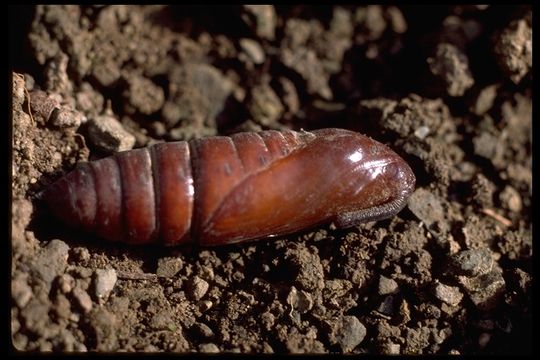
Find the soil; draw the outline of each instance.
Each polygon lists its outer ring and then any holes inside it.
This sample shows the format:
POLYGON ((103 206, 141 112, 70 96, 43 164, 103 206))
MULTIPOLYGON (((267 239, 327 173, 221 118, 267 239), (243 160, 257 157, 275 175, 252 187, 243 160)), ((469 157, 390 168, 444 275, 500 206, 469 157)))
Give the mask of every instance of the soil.
POLYGON ((50 6, 10 7, 11 28, 13 141, 12 180, 11 345, 18 351, 134 352, 458 354, 529 354, 532 350, 532 9, 526 6, 229 6, 50 6), (55 222, 37 200, 40 191, 81 162, 99 159, 112 153, 162 142, 265 129, 313 129, 336 126, 362 132, 388 145, 409 162, 417 177, 416 189, 404 210, 396 217, 339 231, 330 224, 288 236, 223 247, 138 247, 105 242, 55 222))

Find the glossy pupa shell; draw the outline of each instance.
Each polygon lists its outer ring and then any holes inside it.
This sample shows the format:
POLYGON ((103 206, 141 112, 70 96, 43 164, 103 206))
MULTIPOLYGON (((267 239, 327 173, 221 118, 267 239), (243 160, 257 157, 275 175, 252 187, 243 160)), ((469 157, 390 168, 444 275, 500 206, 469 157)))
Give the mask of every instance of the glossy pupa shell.
POLYGON ((382 219, 395 215, 405 206, 407 198, 414 189, 415 177, 407 163, 388 147, 364 135, 343 129, 323 129, 312 131, 271 131, 238 133, 228 137, 221 136, 198 139, 185 142, 162 143, 146 148, 122 152, 101 160, 83 164, 45 190, 43 196, 53 213, 66 223, 110 240, 138 244, 158 242, 168 246, 193 242, 203 245, 221 245, 292 233, 315 225, 332 222, 341 228, 353 226, 362 222, 382 219))

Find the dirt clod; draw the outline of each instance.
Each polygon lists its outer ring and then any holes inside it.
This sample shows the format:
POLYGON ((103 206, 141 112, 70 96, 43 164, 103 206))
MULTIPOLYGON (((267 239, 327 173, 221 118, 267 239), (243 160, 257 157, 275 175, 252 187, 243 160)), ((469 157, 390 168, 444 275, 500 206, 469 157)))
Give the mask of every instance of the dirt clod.
POLYGON ((114 116, 104 115, 90 119, 88 123, 88 134, 91 144, 100 150, 106 153, 111 154, 132 149, 135 144, 135 137, 124 129, 122 125, 114 116))
POLYGON ((97 269, 95 273, 94 284, 96 298, 100 299, 107 298, 114 287, 116 283, 117 279, 117 275, 115 269, 97 269))
POLYGON ((343 352, 350 352, 363 341, 366 335, 366 328, 355 316, 345 316, 329 324, 332 330, 329 336, 329 341, 334 344, 338 344, 341 348, 343 352))

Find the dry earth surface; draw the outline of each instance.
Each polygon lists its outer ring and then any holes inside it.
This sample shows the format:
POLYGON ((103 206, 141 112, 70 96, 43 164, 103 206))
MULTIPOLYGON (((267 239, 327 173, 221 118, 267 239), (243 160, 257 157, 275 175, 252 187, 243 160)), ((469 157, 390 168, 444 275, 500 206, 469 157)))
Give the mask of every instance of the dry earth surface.
POLYGON ((12 113, 11 344, 19 351, 307 353, 442 354, 524 354, 532 351, 532 80, 532 8, 521 6, 324 6, 246 6, 212 7, 58 5, 11 7, 12 113), (417 188, 404 211, 394 218, 338 231, 330 225, 287 236, 245 244, 208 248, 186 246, 171 248, 111 244, 58 223, 35 201, 37 193, 81 162, 95 160, 116 152, 163 142, 268 129, 312 129, 336 126, 362 132, 390 146, 408 161, 417 177, 417 188))

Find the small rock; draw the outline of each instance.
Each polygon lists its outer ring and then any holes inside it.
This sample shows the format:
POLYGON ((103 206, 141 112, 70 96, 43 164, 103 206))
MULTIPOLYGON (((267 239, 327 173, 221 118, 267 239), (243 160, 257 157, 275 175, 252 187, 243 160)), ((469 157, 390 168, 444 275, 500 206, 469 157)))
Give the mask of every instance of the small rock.
POLYGON ((204 338, 209 338, 215 335, 214 334, 214 333, 210 327, 203 323, 195 323, 192 327, 192 331, 194 331, 197 336, 200 336, 204 338))
POLYGON ((90 297, 87 292, 79 287, 76 287, 72 292, 73 297, 74 297, 78 304, 85 313, 88 313, 92 308, 92 301, 90 297))
POLYGON ((69 108, 64 106, 53 111, 50 118, 51 124, 57 127, 62 128, 77 128, 83 123, 87 121, 86 116, 80 112, 69 108))
POLYGON ((452 271, 457 275, 462 275, 472 277, 488 273, 492 270, 494 262, 490 251, 486 249, 473 249, 471 250, 465 250, 451 256, 449 263, 450 268, 448 272, 452 271))
POLYGON ((502 275, 502 271, 498 267, 497 269, 489 273, 474 277, 459 276, 459 280, 471 300, 477 307, 479 309, 483 311, 489 311, 496 307, 506 288, 505 281, 502 275))
POLYGON ((249 25, 252 25, 255 29, 257 36, 264 39, 270 40, 274 40, 275 36, 275 32, 277 16, 273 5, 244 5, 243 7, 245 11, 247 16, 242 16, 243 20, 249 25))
POLYGON ((17 306, 21 309, 23 309, 32 297, 32 290, 23 277, 18 277, 11 282, 11 295, 17 306))
POLYGON ((398 286, 397 282, 394 280, 381 275, 379 281, 378 287, 378 291, 379 295, 384 295, 393 294, 397 293, 399 289, 398 286))
POLYGON ((430 128, 427 126, 420 126, 414 131, 414 135, 421 140, 425 139, 426 137, 430 132, 430 128))
POLYGON ((384 299, 379 305, 377 309, 378 312, 385 315, 392 316, 394 313, 394 296, 390 295, 384 298, 384 299))
POLYGON ((34 90, 29 93, 30 103, 31 109, 34 115, 41 117, 47 123, 53 112, 61 107, 60 102, 56 97, 50 96, 45 92, 41 90, 34 90))
POLYGON ((490 133, 486 132, 487 131, 483 131, 478 135, 473 138, 474 152, 477 155, 485 158, 491 160, 494 158, 497 151, 497 147, 500 146, 498 138, 490 133))
POLYGON ((188 284, 188 293, 193 299, 197 301, 201 299, 207 292, 209 288, 209 284, 204 280, 198 277, 199 276, 194 276, 188 284))
POLYGON ((160 258, 158 261, 156 273, 158 277, 170 278, 176 275, 183 267, 183 263, 181 259, 177 258, 166 257, 164 258, 160 258))
POLYGON ((206 344, 201 344, 199 347, 200 352, 207 353, 219 353, 220 351, 220 350, 217 345, 216 345, 212 343, 204 343, 206 344))
POLYGON ((366 327, 354 316, 344 316, 334 322, 329 324, 331 328, 329 336, 329 341, 333 344, 338 344, 344 353, 347 353, 351 351, 362 342, 366 335, 366 327))
POLYGON ((260 64, 264 63, 265 59, 265 54, 261 46, 258 42, 251 39, 243 38, 239 42, 241 48, 251 60, 255 64, 260 64))
POLYGON ((32 265, 32 271, 46 283, 49 288, 56 275, 57 276, 63 274, 67 265, 69 247, 65 242, 55 239, 52 240, 45 246, 37 257, 32 265))
POLYGON ((94 281, 95 289, 95 296, 99 299, 107 298, 114 287, 116 283, 117 279, 117 275, 116 270, 112 269, 97 269, 95 272, 95 277, 94 281))
POLYGON ((471 109, 473 113, 480 116, 485 114, 490 110, 497 95, 497 91, 500 84, 498 84, 488 86, 481 90, 477 97, 475 102, 471 109))
POLYGON ((515 213, 519 213, 522 209, 522 202, 520 194, 512 187, 507 185, 504 189, 499 196, 499 198, 503 206, 504 207, 515 213))
POLYGON ((90 142, 95 146, 104 152, 111 154, 116 152, 128 150, 132 149, 135 143, 135 137, 124 129, 122 125, 115 117, 108 115, 102 115, 90 120, 88 124, 88 134, 90 142))
POLYGON ((291 306, 291 310, 295 310, 301 313, 305 313, 313 308, 313 300, 310 294, 302 290, 298 291, 293 285, 287 297, 287 303, 291 306))
POLYGON ((441 283, 437 283, 434 288, 434 295, 440 300, 452 306, 457 306, 463 298, 463 294, 460 291, 458 287, 449 286, 441 283))
POLYGON ((209 300, 204 300, 199 303, 198 306, 200 312, 203 313, 208 310, 212 308, 213 304, 213 302, 209 300))
POLYGON ((381 352, 386 355, 399 355, 401 350, 401 346, 398 344, 391 342, 385 342, 381 347, 381 352))

